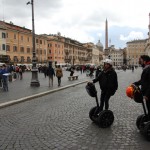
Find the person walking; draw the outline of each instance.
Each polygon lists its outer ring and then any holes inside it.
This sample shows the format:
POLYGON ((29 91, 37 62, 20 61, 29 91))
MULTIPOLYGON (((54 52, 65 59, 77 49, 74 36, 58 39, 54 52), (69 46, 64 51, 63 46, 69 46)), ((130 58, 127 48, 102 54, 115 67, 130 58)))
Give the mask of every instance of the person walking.
POLYGON ((148 117, 150 120, 150 57, 147 55, 141 55, 139 59, 139 63, 142 67, 143 69, 140 80, 133 83, 134 84, 138 86, 141 86, 141 91, 143 96, 146 101, 146 105, 148 112, 148 117))
POLYGON ((0 66, 0 87, 2 88, 3 87, 2 82, 2 66, 0 66))
POLYGON ((59 64, 58 67, 56 69, 56 76, 58 80, 58 86, 62 85, 61 84, 61 79, 63 76, 62 68, 61 68, 59 64))
POLYGON ((19 66, 16 65, 15 67, 15 71, 18 79, 19 77, 19 66))
POLYGON ((47 66, 45 64, 42 68, 43 74, 44 72, 44 76, 46 79, 47 70, 47 66))
POLYGON ((95 77, 96 79, 98 77, 101 72, 101 68, 98 66, 96 70, 95 77))
POLYGON ((53 76, 55 76, 55 72, 52 66, 50 64, 47 70, 47 74, 49 78, 49 87, 52 86, 53 86, 53 76))
POLYGON ((19 72, 20 80, 24 79, 23 78, 23 66, 20 65, 19 68, 19 72))
POLYGON ((73 76, 74 72, 74 68, 72 66, 70 69, 70 76, 73 76))
POLYGON ((134 71, 134 66, 131 67, 132 71, 133 73, 134 71))
POLYGON ((93 80, 93 83, 97 83, 95 82, 99 81, 101 91, 100 104, 100 110, 98 111, 102 111, 104 106, 104 102, 105 104, 105 110, 108 110, 109 108, 109 100, 111 96, 113 96, 118 88, 118 79, 117 74, 113 68, 113 66, 112 68, 113 63, 111 59, 105 59, 104 62, 104 68, 98 76, 98 77, 93 80))
POLYGON ((4 91, 8 91, 8 77, 9 73, 6 67, 6 65, 3 65, 2 68, 1 72, 2 76, 2 80, 3 88, 4 91))

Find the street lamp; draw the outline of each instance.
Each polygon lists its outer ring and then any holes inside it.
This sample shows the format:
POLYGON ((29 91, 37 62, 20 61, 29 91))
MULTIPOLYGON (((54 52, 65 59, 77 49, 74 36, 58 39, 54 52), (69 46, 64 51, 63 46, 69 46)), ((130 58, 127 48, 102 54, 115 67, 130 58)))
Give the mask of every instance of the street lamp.
POLYGON ((36 57, 35 44, 35 37, 34 22, 34 4, 33 0, 31 0, 31 3, 30 1, 26 3, 28 4, 26 5, 31 4, 32 8, 32 42, 33 46, 32 57, 32 68, 31 73, 32 71, 32 77, 30 85, 31 86, 35 87, 40 86, 40 84, 38 78, 38 70, 36 66, 36 61, 37 61, 36 57))

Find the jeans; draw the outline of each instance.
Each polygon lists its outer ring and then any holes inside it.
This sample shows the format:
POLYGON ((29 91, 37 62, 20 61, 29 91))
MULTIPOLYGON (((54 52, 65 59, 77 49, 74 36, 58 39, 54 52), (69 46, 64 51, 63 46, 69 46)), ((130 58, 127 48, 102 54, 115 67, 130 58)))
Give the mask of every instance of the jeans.
POLYGON ((58 81, 58 86, 60 86, 61 82, 61 77, 57 77, 58 81))
POLYGON ((49 87, 52 86, 53 86, 53 76, 49 76, 49 87))
POLYGON ((105 103, 105 110, 108 110, 109 108, 109 100, 111 96, 111 94, 106 91, 101 91, 100 104, 100 111, 102 111, 105 103))
POLYGON ((3 86, 4 91, 8 91, 8 79, 7 78, 3 78, 2 80, 3 86))

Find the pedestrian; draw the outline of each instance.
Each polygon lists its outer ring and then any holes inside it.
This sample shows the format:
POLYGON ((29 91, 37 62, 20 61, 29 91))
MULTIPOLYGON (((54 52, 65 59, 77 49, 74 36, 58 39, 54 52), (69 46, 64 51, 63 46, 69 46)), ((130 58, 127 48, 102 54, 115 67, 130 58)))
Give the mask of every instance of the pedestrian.
POLYGON ((105 110, 108 110, 109 108, 109 100, 111 96, 113 96, 118 88, 118 79, 117 74, 113 68, 113 66, 112 68, 113 63, 111 59, 105 59, 104 62, 104 67, 102 71, 98 76, 97 78, 93 80, 93 83, 97 83, 95 82, 99 81, 101 91, 100 104, 100 111, 102 111, 104 106, 104 102, 105 104, 105 110))
POLYGON ((15 70, 17 77, 18 79, 19 77, 19 66, 16 65, 15 70))
POLYGON ((8 91, 8 77, 9 73, 7 69, 5 63, 2 67, 1 73, 2 75, 2 79, 3 89, 4 91, 8 91))
POLYGON ((80 65, 80 69, 81 75, 83 72, 82 65, 81 67, 80 65))
POLYGON ((90 66, 90 74, 89 75, 90 77, 94 77, 94 66, 90 66))
POLYGON ((49 87, 52 86, 53 86, 53 76, 55 76, 55 72, 52 66, 50 64, 47 70, 47 75, 49 78, 49 87))
POLYGON ((45 64, 42 68, 43 74, 44 72, 44 76, 46 79, 47 71, 47 66, 45 64))
POLYGON ((19 68, 19 72, 20 80, 22 80, 23 76, 23 66, 20 65, 19 68))
POLYGON ((150 57, 147 55, 141 55, 139 59, 139 64, 141 65, 143 69, 140 80, 136 82, 132 83, 138 86, 142 85, 141 86, 141 91, 143 96, 146 101, 146 105, 148 112, 148 117, 150 120, 150 57))
POLYGON ((0 66, 0 87, 2 88, 3 87, 2 84, 2 66, 0 66))
POLYGON ((133 73, 134 71, 134 66, 131 67, 132 71, 133 73))
POLYGON ((72 66, 70 69, 70 76, 73 76, 74 72, 74 68, 72 66))
POLYGON ((98 77, 101 72, 101 68, 98 66, 96 70, 95 77, 96 79, 98 77))
POLYGON ((62 85, 61 84, 61 79, 63 76, 62 68, 61 68, 59 64, 56 69, 56 76, 58 80, 58 86, 62 85))

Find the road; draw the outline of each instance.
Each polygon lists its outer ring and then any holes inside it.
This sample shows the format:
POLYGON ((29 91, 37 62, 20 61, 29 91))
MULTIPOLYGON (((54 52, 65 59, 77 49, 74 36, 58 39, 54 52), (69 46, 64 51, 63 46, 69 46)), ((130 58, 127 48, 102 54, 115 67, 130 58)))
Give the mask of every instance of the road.
MULTIPOLYGON (((94 98, 90 97, 87 93, 85 89, 85 84, 83 84, 76 86, 63 90, 38 98, 18 104, 14 105, 4 108, 0 109, 0 150, 148 150, 150 146, 150 142, 146 141, 145 139, 139 132, 135 125, 136 119, 139 115, 143 114, 143 110, 141 104, 136 103, 132 100, 127 97, 125 93, 126 87, 135 81, 139 79, 141 71, 142 70, 138 69, 133 74, 130 69, 125 72, 121 71, 118 74, 119 87, 116 93, 110 100, 110 109, 114 112, 115 118, 113 125, 109 128, 105 129, 100 128, 94 123, 89 119, 88 114, 90 109, 96 105, 94 98)), ((100 94, 99 86, 96 82, 96 87, 98 91, 98 97, 100 94)))

